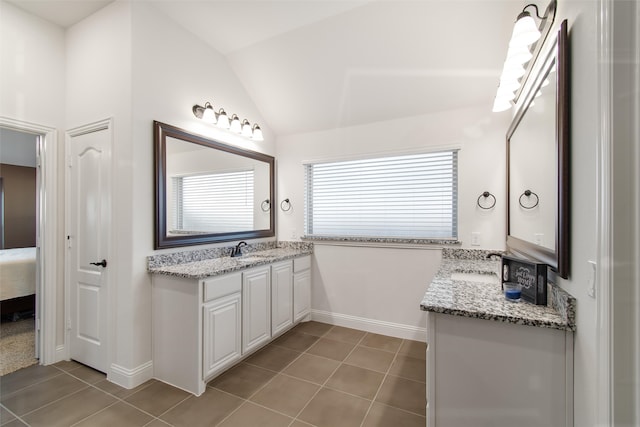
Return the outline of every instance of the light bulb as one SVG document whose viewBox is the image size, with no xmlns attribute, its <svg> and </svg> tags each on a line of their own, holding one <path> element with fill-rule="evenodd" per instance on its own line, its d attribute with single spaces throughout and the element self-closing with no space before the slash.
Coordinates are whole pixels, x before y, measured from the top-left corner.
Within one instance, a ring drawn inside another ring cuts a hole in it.
<svg viewBox="0 0 640 427">
<path fill-rule="evenodd" d="M 530 45 L 537 41 L 542 36 L 534 20 L 529 13 L 525 11 L 519 15 L 514 28 L 509 46 L 510 47 L 525 47 Z"/>
<path fill-rule="evenodd" d="M 242 128 L 241 132 L 242 136 L 250 138 L 253 134 L 250 122 L 246 119 L 244 119 L 242 123 Z"/>
<path fill-rule="evenodd" d="M 202 121 L 203 120 L 210 123 L 216 123 L 216 117 L 215 112 L 211 104 L 207 102 L 203 111 L 202 117 Z"/>
<path fill-rule="evenodd" d="M 217 122 L 218 126 L 224 129 L 228 129 L 230 126 L 229 118 L 223 108 L 221 108 L 218 113 Z"/>
<path fill-rule="evenodd" d="M 257 141 L 263 141 L 263 135 L 261 130 L 258 124 L 254 124 L 252 130 L 253 133 L 251 138 Z"/>
<path fill-rule="evenodd" d="M 237 133 L 240 133 L 242 129 L 241 123 L 238 116 L 234 113 L 231 118 L 230 126 L 230 130 Z"/>
</svg>

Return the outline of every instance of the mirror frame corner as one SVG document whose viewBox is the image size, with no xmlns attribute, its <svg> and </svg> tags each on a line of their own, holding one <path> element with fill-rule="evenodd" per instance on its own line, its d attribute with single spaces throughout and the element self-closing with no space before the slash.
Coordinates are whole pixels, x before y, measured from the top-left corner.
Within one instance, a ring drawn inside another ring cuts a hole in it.
<svg viewBox="0 0 640 427">
<path fill-rule="evenodd" d="M 556 93 L 556 122 L 555 126 L 557 157 L 557 203 L 555 215 L 556 224 L 555 239 L 555 249 L 551 250 L 519 238 L 510 235 L 510 192 L 509 173 L 511 168 L 509 150 L 510 140 L 527 110 L 531 101 L 531 96 L 523 103 L 523 107 L 516 113 L 506 134 L 507 156 L 507 219 L 506 242 L 507 250 L 531 259 L 548 264 L 555 271 L 557 276 L 567 279 L 569 275 L 570 263 L 570 201 L 569 197 L 570 179 L 570 63 L 567 19 L 561 23 L 557 39 L 557 49 L 555 59 L 557 68 Z M 544 73 L 549 70 L 545 68 L 540 71 Z M 536 87 L 530 92 L 535 92 Z"/>
<path fill-rule="evenodd" d="M 167 213 L 166 209 L 167 203 L 166 174 L 166 138 L 170 137 L 219 150 L 229 153 L 265 162 L 269 165 L 269 181 L 270 200 L 274 200 L 275 194 L 275 158 L 263 153 L 243 149 L 222 143 L 206 137 L 192 133 L 183 129 L 153 120 L 154 160 L 155 211 L 154 220 L 154 250 L 217 243 L 238 240 L 260 238 L 266 238 L 275 236 L 275 209 L 270 209 L 270 228 L 261 230 L 252 230 L 237 232 L 197 234 L 174 236 L 167 236 Z"/>
</svg>

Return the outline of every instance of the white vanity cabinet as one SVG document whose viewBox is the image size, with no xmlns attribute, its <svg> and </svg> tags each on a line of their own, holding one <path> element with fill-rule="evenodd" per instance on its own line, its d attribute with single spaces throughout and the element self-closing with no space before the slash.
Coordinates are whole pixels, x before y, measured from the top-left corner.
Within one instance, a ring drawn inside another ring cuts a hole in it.
<svg viewBox="0 0 640 427">
<path fill-rule="evenodd" d="M 293 321 L 297 322 L 303 319 L 309 315 L 311 311 L 311 256 L 304 256 L 293 260 Z"/>
<path fill-rule="evenodd" d="M 223 370 L 240 358 L 242 353 L 242 345 L 241 341 L 242 333 L 242 279 L 240 273 L 236 273 L 204 280 L 203 329 L 203 374 L 204 378 L 210 377 Z"/>
<path fill-rule="evenodd" d="M 242 328 L 243 334 L 243 343 L 242 350 L 243 354 L 250 352 L 255 349 L 260 347 L 271 338 L 271 271 L 269 266 L 262 266 L 243 271 L 242 290 L 243 316 Z"/>
<path fill-rule="evenodd" d="M 290 260 L 274 263 L 271 267 L 271 328 L 272 336 L 276 336 L 281 332 L 289 328 L 293 323 L 293 262 Z"/>
<path fill-rule="evenodd" d="M 427 427 L 481 426 L 504 427 L 568 427 L 573 426 L 573 333 L 568 331 L 429 312 L 427 316 Z"/>
<path fill-rule="evenodd" d="M 161 274 L 153 274 L 152 298 L 153 360 L 154 378 L 197 395 L 202 394 L 206 388 L 206 382 L 245 358 L 291 327 L 310 312 L 310 256 L 296 258 L 200 279 Z M 305 259 L 300 263 L 295 263 L 299 259 Z"/>
</svg>

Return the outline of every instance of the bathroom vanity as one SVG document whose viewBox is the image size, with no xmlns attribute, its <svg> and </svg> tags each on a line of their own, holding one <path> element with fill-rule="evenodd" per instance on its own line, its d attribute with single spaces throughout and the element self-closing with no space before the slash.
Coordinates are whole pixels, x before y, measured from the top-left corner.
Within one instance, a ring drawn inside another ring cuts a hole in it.
<svg viewBox="0 0 640 427">
<path fill-rule="evenodd" d="M 253 252 L 234 258 L 228 256 L 149 267 L 149 272 L 153 274 L 152 307 L 154 378 L 197 395 L 204 393 L 208 381 L 251 354 L 307 317 L 310 312 L 311 260 L 311 248 L 274 248 Z"/>
<path fill-rule="evenodd" d="M 429 286 L 420 307 L 427 312 L 427 426 L 440 427 L 467 425 L 514 426 L 573 426 L 573 333 L 575 329 L 575 299 L 555 286 L 549 285 L 549 302 L 547 306 L 538 306 L 522 302 L 514 303 L 504 299 L 499 278 L 500 262 L 486 260 L 486 251 L 471 251 L 444 249 L 441 267 Z"/>
</svg>

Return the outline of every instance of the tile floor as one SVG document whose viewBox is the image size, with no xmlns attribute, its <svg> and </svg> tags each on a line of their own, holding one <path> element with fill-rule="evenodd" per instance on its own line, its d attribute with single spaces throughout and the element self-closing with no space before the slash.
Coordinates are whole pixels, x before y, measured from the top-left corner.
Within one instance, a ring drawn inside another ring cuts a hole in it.
<svg viewBox="0 0 640 427">
<path fill-rule="evenodd" d="M 198 398 L 154 379 L 130 391 L 105 380 L 105 375 L 75 362 L 63 362 L 50 366 L 32 366 L 0 378 L 0 425 L 4 427 L 25 426 L 168 426 L 290 426 L 294 427 L 389 426 L 425 426 L 426 389 L 425 384 L 425 344 L 316 322 L 308 322 L 299 325 L 238 365 L 210 382 L 205 393 Z"/>
</svg>

